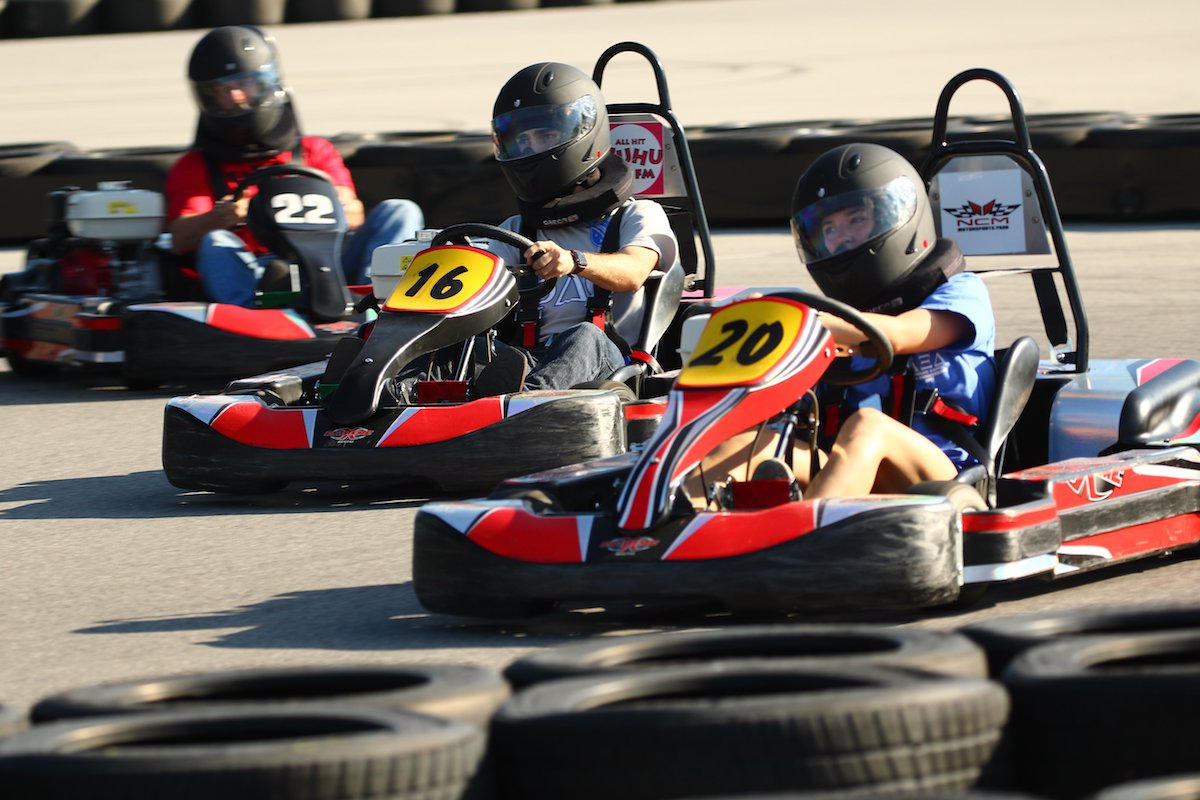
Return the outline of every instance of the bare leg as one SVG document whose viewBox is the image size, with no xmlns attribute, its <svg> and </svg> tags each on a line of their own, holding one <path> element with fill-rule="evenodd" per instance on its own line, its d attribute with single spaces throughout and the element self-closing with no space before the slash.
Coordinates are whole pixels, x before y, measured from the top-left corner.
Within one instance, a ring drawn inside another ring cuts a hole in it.
<svg viewBox="0 0 1200 800">
<path fill-rule="evenodd" d="M 875 492 L 899 492 L 918 482 L 929 480 L 952 480 L 958 472 L 949 458 L 929 439 L 877 410 L 866 408 L 853 413 L 839 432 L 826 463 L 805 494 L 806 499 L 825 497 L 860 496 Z"/>
</svg>

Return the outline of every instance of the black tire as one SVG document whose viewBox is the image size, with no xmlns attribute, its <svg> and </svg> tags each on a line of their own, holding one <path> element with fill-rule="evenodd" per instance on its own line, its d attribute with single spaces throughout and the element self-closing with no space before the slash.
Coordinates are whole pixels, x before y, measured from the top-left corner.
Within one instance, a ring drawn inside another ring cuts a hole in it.
<svg viewBox="0 0 1200 800">
<path fill-rule="evenodd" d="M 970 788 L 989 759 L 1007 715 L 1007 699 L 1000 685 L 979 679 L 929 678 L 898 670 L 862 667 L 794 668 L 748 664 L 686 667 L 607 674 L 545 682 L 517 693 L 492 718 L 491 743 L 500 794 L 507 797 L 623 800 L 779 791 L 801 786 L 822 789 L 869 787 L 878 791 L 947 791 Z"/>
<path fill-rule="evenodd" d="M 1200 631 L 1175 631 L 1117 636 L 1079 637 L 1030 649 L 1012 662 L 1002 677 L 1012 700 L 1012 785 L 1019 790 L 1056 797 L 1082 797 L 1109 786 L 1138 779 L 1195 771 L 1198 759 L 1192 733 L 1200 708 Z"/>
<path fill-rule="evenodd" d="M 29 359 L 6 351 L 4 355 L 12 372 L 17 375 L 24 378 L 34 378 L 43 377 L 57 373 L 61 367 L 55 363 Z"/>
<path fill-rule="evenodd" d="M 1109 787 L 1096 794 L 1092 800 L 1200 800 L 1200 773 L 1193 773 L 1162 778 L 1129 782 Z"/>
<path fill-rule="evenodd" d="M 496 11 L 529 10 L 538 8 L 540 0 L 458 0 L 457 10 L 461 12 L 481 12 Z"/>
<path fill-rule="evenodd" d="M 980 645 L 987 654 L 990 674 L 999 677 L 1014 658 L 1032 647 L 1063 639 L 1068 636 L 1145 633 L 1173 630 L 1200 630 L 1200 608 L 1193 606 L 1149 606 L 1137 608 L 1074 609 L 997 618 L 966 626 L 959 631 Z"/>
<path fill-rule="evenodd" d="M 511 692 L 499 672 L 481 667 L 462 665 L 375 666 L 287 668 L 237 670 L 123 681 L 69 690 L 43 698 L 31 708 L 31 716 L 37 723 L 74 718 L 201 708 L 244 707 L 249 703 L 295 707 L 313 703 L 412 711 L 484 725 Z"/>
<path fill-rule="evenodd" d="M 575 384 L 572 388 L 578 389 L 602 389 L 615 392 L 623 403 L 635 402 L 639 399 L 634 392 L 627 384 L 613 380 L 602 379 Z"/>
<path fill-rule="evenodd" d="M 7 797 L 35 800 L 46 798 L 84 797 L 105 800 L 171 797 L 176 800 L 258 800 L 262 798 L 419 798 L 423 800 L 458 798 L 478 774 L 484 748 L 483 731 L 468 723 L 400 712 L 363 708 L 309 706 L 303 709 L 256 708 L 237 711 L 196 710 L 66 721 L 35 726 L 0 742 L 0 783 Z"/>
<path fill-rule="evenodd" d="M 102 0 L 38 0 L 34 2 L 24 1 L 10 2 L 5 11 L 4 27 L 9 37 L 24 38 L 54 36 L 85 35 L 97 32 L 101 26 Z"/>
<path fill-rule="evenodd" d="M 196 4 L 198 14 L 202 27 L 214 28 L 229 25 L 278 25 L 284 23 L 286 16 L 286 0 L 199 0 Z"/>
<path fill-rule="evenodd" d="M 129 32 L 160 31 L 191 28 L 194 21 L 193 0 L 120 0 L 116 2 L 110 0 L 104 4 L 104 31 L 109 32 Z"/>
<path fill-rule="evenodd" d="M 28 724 L 28 716 L 24 710 L 20 710 L 11 706 L 0 705 L 0 738 L 6 737 L 16 733 L 26 728 Z"/>
<path fill-rule="evenodd" d="M 927 494 L 947 497 L 959 514 L 971 510 L 987 510 L 987 502 L 973 486 L 955 481 L 925 481 L 913 485 L 905 491 L 909 494 Z M 945 606 L 946 609 L 962 609 L 977 605 L 987 593 L 988 584 L 965 584 L 960 587 L 958 598 Z"/>
<path fill-rule="evenodd" d="M 286 9 L 286 21 L 290 23 L 300 23 L 366 19 L 371 17 L 372 0 L 289 0 Z"/>
<path fill-rule="evenodd" d="M 765 625 L 725 629 L 596 639 L 544 650 L 514 661 L 503 672 L 513 687 L 522 688 L 549 680 L 621 670 L 661 669 L 685 664 L 715 661 L 796 667 L 841 665 L 898 667 L 947 676 L 986 678 L 986 662 L 982 650 L 961 635 L 930 630 L 866 625 Z"/>
<path fill-rule="evenodd" d="M 417 15 L 452 13 L 455 9 L 457 0 L 375 0 L 372 13 L 373 17 L 387 17 Z"/>
</svg>

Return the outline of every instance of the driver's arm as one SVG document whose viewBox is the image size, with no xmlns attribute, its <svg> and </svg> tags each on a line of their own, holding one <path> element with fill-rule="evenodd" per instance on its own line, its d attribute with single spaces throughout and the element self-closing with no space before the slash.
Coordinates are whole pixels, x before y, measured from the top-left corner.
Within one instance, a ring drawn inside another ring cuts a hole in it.
<svg viewBox="0 0 1200 800">
<path fill-rule="evenodd" d="M 349 230 L 353 231 L 361 227 L 365 219 L 364 205 L 351 188 L 343 185 L 336 185 L 336 192 L 343 208 Z"/>
<path fill-rule="evenodd" d="M 171 235 L 172 251 L 176 254 L 187 254 L 195 251 L 204 235 L 215 230 L 231 228 L 240 223 L 244 222 L 249 199 L 243 198 L 236 202 L 232 201 L 232 196 L 228 195 L 215 203 L 210 210 L 202 213 L 184 214 L 172 222 L 167 229 Z"/>
<path fill-rule="evenodd" d="M 875 313 L 864 313 L 864 317 L 877 326 L 888 338 L 896 355 L 904 355 L 935 350 L 949 346 L 970 336 L 972 329 L 970 321 L 960 314 L 949 311 L 917 308 L 895 316 Z M 850 323 L 830 314 L 822 314 L 821 321 L 831 333 L 838 344 L 852 347 L 863 342 L 865 338 L 861 332 Z"/>
<path fill-rule="evenodd" d="M 634 292 L 641 288 L 650 273 L 658 264 L 659 254 L 655 250 L 637 245 L 630 245 L 614 253 L 586 252 L 587 266 L 579 274 L 596 285 L 614 292 Z M 523 254 L 528 264 L 543 280 L 570 275 L 576 266 L 570 252 L 551 241 L 538 241 Z"/>
</svg>

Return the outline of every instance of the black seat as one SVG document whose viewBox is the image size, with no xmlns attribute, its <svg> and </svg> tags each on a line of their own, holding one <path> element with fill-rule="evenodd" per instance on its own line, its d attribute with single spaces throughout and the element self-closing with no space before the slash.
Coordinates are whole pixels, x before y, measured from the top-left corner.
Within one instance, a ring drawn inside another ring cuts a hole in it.
<svg viewBox="0 0 1200 800">
<path fill-rule="evenodd" d="M 996 352 L 997 380 L 987 420 L 975 433 L 975 438 L 981 445 L 987 457 L 983 462 L 963 470 L 956 479 L 960 482 L 976 485 L 991 507 L 996 506 L 996 478 L 1001 466 L 1007 439 L 1026 405 L 1032 392 L 1040 360 L 1039 348 L 1035 340 L 1025 335 L 1015 340 L 1007 349 Z"/>
</svg>

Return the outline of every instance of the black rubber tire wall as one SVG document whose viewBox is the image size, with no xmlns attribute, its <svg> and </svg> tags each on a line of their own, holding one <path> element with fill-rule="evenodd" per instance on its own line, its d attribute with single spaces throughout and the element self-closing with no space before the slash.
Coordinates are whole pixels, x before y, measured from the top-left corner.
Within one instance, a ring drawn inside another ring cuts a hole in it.
<svg viewBox="0 0 1200 800">
<path fill-rule="evenodd" d="M 108 32 L 132 32 L 159 31 L 190 28 L 194 26 L 196 18 L 194 11 L 196 0 L 104 0 L 103 13 L 103 29 Z"/>
<path fill-rule="evenodd" d="M 1075 638 L 1034 648 L 1015 659 L 1002 676 L 1013 706 L 1009 729 L 1012 745 L 1011 778 L 1016 789 L 1055 798 L 1085 797 L 1105 787 L 1133 780 L 1195 771 L 1197 760 L 1193 731 L 1200 709 L 1200 630 Z"/>
<path fill-rule="evenodd" d="M 372 16 L 377 17 L 385 17 L 453 13 L 456 9 L 457 0 L 374 0 Z"/>
<path fill-rule="evenodd" d="M 550 680 L 617 671 L 669 668 L 690 663 L 722 662 L 795 667 L 844 665 L 898 667 L 947 676 L 986 678 L 986 664 L 982 650 L 963 635 L 936 631 L 868 625 L 761 625 L 706 631 L 695 631 L 595 639 L 543 650 L 512 662 L 503 674 L 516 689 Z"/>
<path fill-rule="evenodd" d="M 417 712 L 485 725 L 496 709 L 511 695 L 509 687 L 496 670 L 464 665 L 399 665 L 395 666 L 328 667 L 235 670 L 114 682 L 66 691 L 43 698 L 32 707 L 31 718 L 38 723 L 75 718 L 173 710 L 225 708 L 249 704 L 291 707 L 337 703 L 341 707 L 366 707 Z"/>
<path fill-rule="evenodd" d="M 93 718 L 38 725 L 0 741 L 0 783 L 7 797 L 35 800 L 74 797 L 133 800 L 171 797 L 177 800 L 244 800 L 302 798 L 306 800 L 389 797 L 425 800 L 452 800 L 461 796 L 468 785 L 478 779 L 484 748 L 483 731 L 467 723 L 376 709 L 314 706 L 299 710 L 255 708 L 238 711 L 191 711 Z M 113 743 L 137 745 L 113 749 Z"/>
<path fill-rule="evenodd" d="M 1193 606 L 1146 606 L 1126 608 L 1076 609 L 996 618 L 963 627 L 958 632 L 974 640 L 987 653 L 990 675 L 1000 677 L 1012 660 L 1033 647 L 1059 641 L 1066 637 L 1089 635 L 1148 633 L 1176 630 L 1200 630 L 1200 609 Z"/>
<path fill-rule="evenodd" d="M 802 786 L 820 789 L 871 787 L 880 791 L 905 789 L 941 791 L 972 787 L 992 753 L 1007 714 L 1007 699 L 1000 685 L 977 679 L 929 678 L 902 671 L 859 667 L 789 669 L 758 665 L 696 666 L 599 675 L 545 682 L 517 693 L 494 716 L 490 732 L 498 789 L 502 797 L 647 800 L 655 798 L 780 791 Z"/>
<path fill-rule="evenodd" d="M 372 7 L 372 0 L 287 0 L 286 12 L 286 22 L 296 23 L 365 19 L 371 17 Z"/>
<path fill-rule="evenodd" d="M 198 19 L 202 26 L 210 28 L 223 26 L 248 24 L 255 25 L 277 25 L 285 22 L 287 0 L 195 0 Z"/>
<path fill-rule="evenodd" d="M 16 37 L 40 37 L 90 34 L 102 30 L 102 0 L 10 0 L 4 11 L 6 34 Z"/>
</svg>

